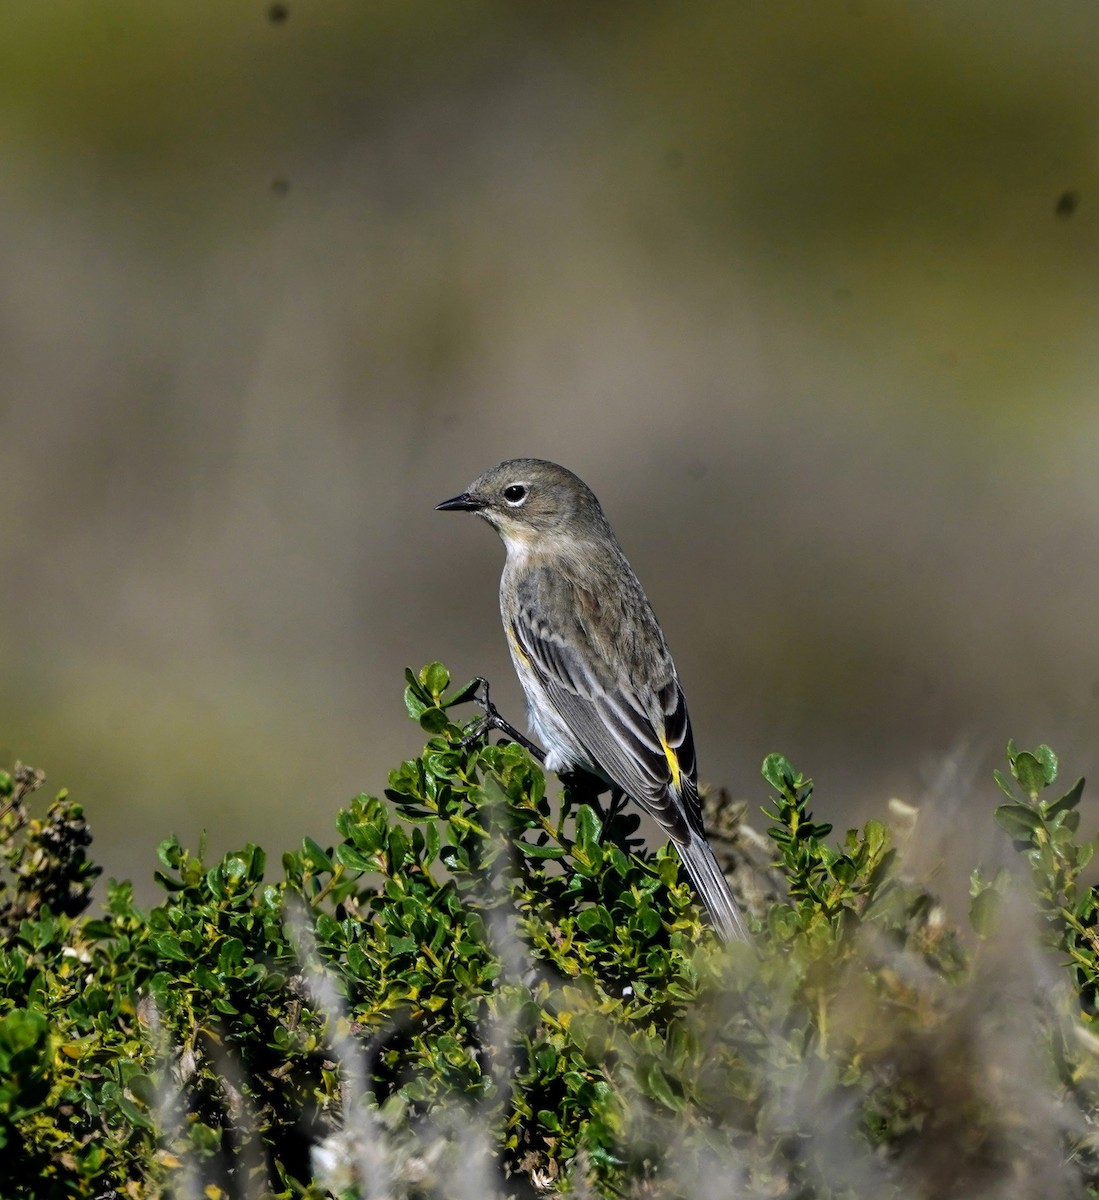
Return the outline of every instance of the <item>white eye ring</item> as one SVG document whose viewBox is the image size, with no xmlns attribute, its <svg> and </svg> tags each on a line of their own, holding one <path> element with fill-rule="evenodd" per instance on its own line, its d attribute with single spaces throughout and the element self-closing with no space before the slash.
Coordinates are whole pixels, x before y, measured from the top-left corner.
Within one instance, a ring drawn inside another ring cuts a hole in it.
<svg viewBox="0 0 1099 1200">
<path fill-rule="evenodd" d="M 506 487 L 503 491 L 503 496 L 506 502 L 509 506 L 516 507 L 521 506 L 527 498 L 529 493 L 529 484 L 517 482 Z"/>
</svg>

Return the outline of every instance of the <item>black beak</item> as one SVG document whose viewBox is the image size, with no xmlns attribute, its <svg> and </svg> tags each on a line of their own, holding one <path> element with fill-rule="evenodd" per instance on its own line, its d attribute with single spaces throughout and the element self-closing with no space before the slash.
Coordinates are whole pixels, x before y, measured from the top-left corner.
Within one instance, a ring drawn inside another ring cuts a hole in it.
<svg viewBox="0 0 1099 1200">
<path fill-rule="evenodd" d="M 436 505 L 436 511 L 478 511 L 485 506 L 482 502 L 472 497 L 467 491 Z"/>
</svg>

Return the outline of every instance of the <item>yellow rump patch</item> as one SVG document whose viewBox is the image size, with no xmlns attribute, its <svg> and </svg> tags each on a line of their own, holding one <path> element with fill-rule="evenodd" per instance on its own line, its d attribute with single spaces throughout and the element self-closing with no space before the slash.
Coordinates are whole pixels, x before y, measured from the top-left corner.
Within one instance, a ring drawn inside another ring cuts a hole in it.
<svg viewBox="0 0 1099 1200">
<path fill-rule="evenodd" d="M 661 746 L 665 754 L 671 773 L 671 782 L 673 787 L 677 792 L 681 790 L 681 772 L 676 753 L 662 735 L 660 741 Z"/>
</svg>

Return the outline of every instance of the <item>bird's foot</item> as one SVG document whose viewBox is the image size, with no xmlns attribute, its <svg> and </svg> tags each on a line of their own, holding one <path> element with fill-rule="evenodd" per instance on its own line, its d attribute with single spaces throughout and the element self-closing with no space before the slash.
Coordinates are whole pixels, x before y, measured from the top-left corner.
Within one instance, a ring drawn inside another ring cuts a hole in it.
<svg viewBox="0 0 1099 1200">
<path fill-rule="evenodd" d="M 490 682 L 484 677 L 476 677 L 477 688 L 470 698 L 485 710 L 485 714 L 458 744 L 462 748 L 467 748 L 477 742 L 486 738 L 494 730 L 503 734 L 507 739 L 516 743 L 525 748 L 543 767 L 545 763 L 545 752 L 519 731 L 500 714 L 490 699 Z"/>
</svg>

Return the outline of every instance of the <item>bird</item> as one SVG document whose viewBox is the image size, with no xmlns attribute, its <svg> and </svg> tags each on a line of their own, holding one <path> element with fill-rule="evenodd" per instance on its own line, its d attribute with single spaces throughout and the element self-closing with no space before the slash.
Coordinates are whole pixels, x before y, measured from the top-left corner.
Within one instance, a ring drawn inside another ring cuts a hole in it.
<svg viewBox="0 0 1099 1200">
<path fill-rule="evenodd" d="M 482 473 L 465 491 L 436 505 L 436 510 L 474 512 L 497 530 L 507 553 L 500 584 L 501 615 L 513 663 L 526 697 L 531 729 L 545 748 L 544 754 L 528 738 L 515 736 L 555 773 L 584 769 L 642 806 L 673 843 L 722 940 L 749 939 L 745 924 L 705 834 L 698 789 L 695 745 L 684 694 L 663 631 L 592 490 L 575 474 L 549 460 L 513 457 Z M 518 734 L 487 705 L 490 723 L 512 735 Z"/>
</svg>

